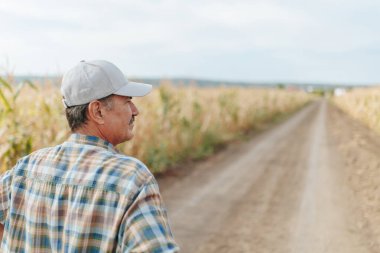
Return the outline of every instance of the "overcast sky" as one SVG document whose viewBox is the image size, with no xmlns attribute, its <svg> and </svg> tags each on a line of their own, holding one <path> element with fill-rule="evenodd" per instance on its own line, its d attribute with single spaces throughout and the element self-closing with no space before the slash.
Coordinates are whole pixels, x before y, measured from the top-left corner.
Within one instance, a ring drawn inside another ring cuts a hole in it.
<svg viewBox="0 0 380 253">
<path fill-rule="evenodd" d="M 127 76 L 142 77 L 185 77 L 235 81 L 366 83 L 380 83 L 380 0 L 264 0 L 214 0 L 68 0 L 62 1 L 42 0 L 26 1 L 10 0 L 0 2 L 0 60 L 1 74 L 6 70 L 18 74 L 28 74 L 49 75 L 60 74 L 83 59 L 105 59 L 113 62 L 121 68 Z"/>
</svg>

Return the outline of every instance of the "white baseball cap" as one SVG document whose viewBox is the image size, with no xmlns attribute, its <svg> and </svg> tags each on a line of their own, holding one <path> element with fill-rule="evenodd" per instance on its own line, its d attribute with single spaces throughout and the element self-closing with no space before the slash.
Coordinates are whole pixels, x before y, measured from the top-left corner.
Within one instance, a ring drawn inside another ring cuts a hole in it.
<svg viewBox="0 0 380 253">
<path fill-rule="evenodd" d="M 66 72 L 63 77 L 61 87 L 61 92 L 63 96 L 63 102 L 66 107 L 85 104 L 97 99 L 100 99 L 113 94 L 124 96 L 139 97 L 147 95 L 152 89 L 152 85 L 128 81 L 120 69 L 113 64 L 105 60 L 85 61 L 84 60 Z"/>
</svg>

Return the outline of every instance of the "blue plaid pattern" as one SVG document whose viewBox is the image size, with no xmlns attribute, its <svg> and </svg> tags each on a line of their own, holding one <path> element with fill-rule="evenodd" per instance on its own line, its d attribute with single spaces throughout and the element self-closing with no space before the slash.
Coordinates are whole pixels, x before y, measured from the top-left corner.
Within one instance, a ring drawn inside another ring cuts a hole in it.
<svg viewBox="0 0 380 253">
<path fill-rule="evenodd" d="M 4 232 L 1 248 L 7 252 L 169 252 L 178 252 L 178 247 L 174 241 L 156 181 L 146 166 L 137 159 L 118 153 L 110 143 L 96 137 L 77 134 L 72 134 L 68 140 L 62 144 L 54 147 L 39 150 L 19 160 L 15 167 L 2 175 L 0 179 L 0 223 L 4 224 Z"/>
</svg>

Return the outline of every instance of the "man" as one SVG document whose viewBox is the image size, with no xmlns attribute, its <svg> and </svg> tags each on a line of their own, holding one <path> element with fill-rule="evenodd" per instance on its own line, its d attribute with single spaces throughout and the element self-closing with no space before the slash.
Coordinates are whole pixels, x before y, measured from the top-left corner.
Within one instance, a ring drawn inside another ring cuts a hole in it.
<svg viewBox="0 0 380 253">
<path fill-rule="evenodd" d="M 64 75 L 61 88 L 68 122 L 73 133 L 66 142 L 54 147 L 39 150 L 19 160 L 15 167 L 0 177 L 0 223 L 5 226 L 1 248 L 7 252 L 178 252 L 178 247 L 173 239 L 156 181 L 145 165 L 137 159 L 118 153 L 114 147 L 118 144 L 133 138 L 133 130 L 135 118 L 139 113 L 137 108 L 132 101 L 132 97 L 147 95 L 151 90 L 151 85 L 129 82 L 115 65 L 106 61 L 82 61 Z"/>
</svg>

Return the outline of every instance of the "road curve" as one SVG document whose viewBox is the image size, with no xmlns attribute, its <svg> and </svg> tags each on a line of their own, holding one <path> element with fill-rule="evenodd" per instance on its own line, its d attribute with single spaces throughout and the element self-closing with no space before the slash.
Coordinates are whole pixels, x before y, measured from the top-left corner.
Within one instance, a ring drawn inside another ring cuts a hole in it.
<svg viewBox="0 0 380 253">
<path fill-rule="evenodd" d="M 268 130 L 238 146 L 231 146 L 214 157 L 196 165 L 187 176 L 179 178 L 159 179 L 162 193 L 168 211 L 174 234 L 183 252 L 208 252 L 309 253 L 329 252 L 334 253 L 358 253 L 371 252 L 362 236 L 351 223 L 355 202 L 352 195 L 342 179 L 343 164 L 336 150 L 328 129 L 331 120 L 339 120 L 328 117 L 331 107 L 326 100 L 323 99 L 309 105 L 281 124 Z"/>
</svg>

